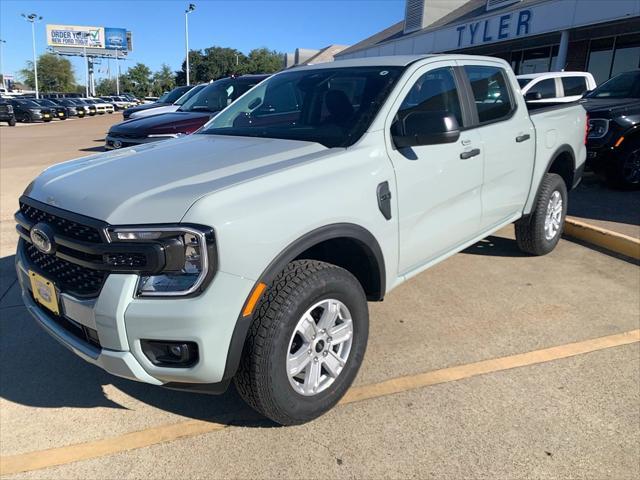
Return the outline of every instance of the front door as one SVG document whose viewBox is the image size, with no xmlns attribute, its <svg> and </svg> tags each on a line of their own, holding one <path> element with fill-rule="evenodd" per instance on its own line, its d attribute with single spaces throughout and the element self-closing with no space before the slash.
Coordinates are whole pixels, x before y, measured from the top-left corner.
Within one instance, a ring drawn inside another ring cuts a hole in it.
<svg viewBox="0 0 640 480">
<path fill-rule="evenodd" d="M 401 275 L 416 273 L 428 263 L 476 236 L 479 232 L 481 213 L 481 190 L 483 167 L 483 154 L 478 133 L 473 129 L 464 129 L 467 114 L 463 107 L 454 62 L 436 62 L 418 70 L 404 88 L 392 110 L 387 126 L 389 154 L 396 173 L 399 220 L 399 271 Z M 460 137 L 455 143 L 449 143 L 400 148 L 394 146 L 393 137 L 402 123 L 403 115 L 416 110 L 430 112 L 447 111 L 454 115 L 462 129 Z"/>
</svg>

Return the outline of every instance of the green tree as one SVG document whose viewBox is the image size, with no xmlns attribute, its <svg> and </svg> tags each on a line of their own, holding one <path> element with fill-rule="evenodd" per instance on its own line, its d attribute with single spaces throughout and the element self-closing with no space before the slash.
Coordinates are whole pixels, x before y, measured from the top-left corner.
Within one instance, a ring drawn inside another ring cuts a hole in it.
<svg viewBox="0 0 640 480">
<path fill-rule="evenodd" d="M 283 54 L 279 52 L 265 48 L 258 48 L 251 51 L 248 56 L 248 65 L 247 67 L 248 73 L 273 73 L 282 69 L 283 65 Z"/>
<path fill-rule="evenodd" d="M 142 63 L 138 63 L 127 70 L 125 74 L 121 75 L 120 90 L 122 92 L 132 93 L 138 97 L 143 97 L 148 96 L 151 89 L 151 75 L 152 73 L 148 66 Z"/>
<path fill-rule="evenodd" d="M 190 67 L 190 82 L 195 84 L 215 80 L 232 75 L 240 75 L 247 72 L 247 57 L 241 52 L 235 49 L 213 46 L 202 51 L 192 50 L 189 53 Z M 186 84 L 186 62 L 183 62 L 181 71 L 178 71 L 176 75 L 176 83 L 181 84 Z"/>
<path fill-rule="evenodd" d="M 162 95 L 165 91 L 169 91 L 175 87 L 175 79 L 172 71 L 168 65 L 163 64 L 160 70 L 154 73 L 152 81 L 151 91 L 154 96 L 158 96 Z"/>
<path fill-rule="evenodd" d="M 47 53 L 39 56 L 37 60 L 38 74 L 39 90 L 43 92 L 71 92 L 75 90 L 76 82 L 71 62 L 66 58 L 49 53 Z M 35 88 L 35 82 L 33 68 L 33 62 L 29 61 L 26 67 L 19 72 L 25 84 L 31 88 Z"/>
<path fill-rule="evenodd" d="M 102 78 L 96 85 L 96 94 L 99 96 L 106 96 L 111 95 L 116 93 L 116 83 L 115 79 L 109 78 Z"/>
</svg>

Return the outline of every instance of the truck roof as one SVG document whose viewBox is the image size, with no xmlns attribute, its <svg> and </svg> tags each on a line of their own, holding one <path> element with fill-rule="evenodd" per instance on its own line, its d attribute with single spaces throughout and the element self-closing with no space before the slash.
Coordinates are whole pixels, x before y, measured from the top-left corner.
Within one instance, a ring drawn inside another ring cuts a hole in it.
<svg viewBox="0 0 640 480">
<path fill-rule="evenodd" d="M 517 75 L 517 79 L 532 79 L 544 77 L 552 78 L 566 76 L 564 77 L 573 76 L 588 76 L 592 75 L 588 72 L 574 71 L 556 71 L 554 72 L 545 72 L 526 74 Z"/>
<path fill-rule="evenodd" d="M 313 64 L 291 68 L 288 70 L 319 69 L 332 68 L 376 66 L 406 66 L 420 60 L 437 57 L 440 60 L 484 60 L 494 62 L 505 62 L 498 58 L 494 57 L 471 55 L 449 54 L 426 54 L 424 55 L 399 55 L 381 56 L 339 60 L 313 65 Z"/>
</svg>

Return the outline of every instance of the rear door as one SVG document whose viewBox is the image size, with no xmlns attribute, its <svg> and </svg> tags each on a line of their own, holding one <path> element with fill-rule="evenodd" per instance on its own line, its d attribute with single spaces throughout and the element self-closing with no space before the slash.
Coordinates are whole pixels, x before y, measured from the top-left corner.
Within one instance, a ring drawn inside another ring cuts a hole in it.
<svg viewBox="0 0 640 480">
<path fill-rule="evenodd" d="M 487 61 L 465 61 L 462 70 L 468 83 L 468 92 L 472 97 L 474 124 L 481 138 L 481 148 L 484 154 L 484 166 L 482 186 L 482 230 L 486 230 L 513 219 L 521 213 L 529 192 L 535 156 L 535 131 L 522 96 L 516 95 L 511 78 L 503 63 L 492 64 Z"/>
<path fill-rule="evenodd" d="M 454 61 L 429 63 L 417 70 L 404 87 L 392 108 L 390 116 L 387 120 L 388 150 L 396 175 L 398 201 L 400 254 L 399 259 L 399 271 L 401 275 L 417 273 L 428 263 L 478 235 L 481 213 L 482 153 L 480 149 L 480 137 L 474 129 L 465 128 L 470 121 L 469 107 L 463 104 L 463 98 L 460 93 L 460 76 Z M 428 112 L 448 112 L 454 115 L 462 127 L 460 138 L 456 142 L 400 148 L 394 146 L 393 137 L 402 122 L 403 116 L 417 110 Z"/>
</svg>

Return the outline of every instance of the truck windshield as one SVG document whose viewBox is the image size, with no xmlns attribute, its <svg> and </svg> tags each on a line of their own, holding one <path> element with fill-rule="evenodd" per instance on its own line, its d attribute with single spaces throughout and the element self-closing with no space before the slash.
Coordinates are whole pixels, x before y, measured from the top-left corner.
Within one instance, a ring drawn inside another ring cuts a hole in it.
<svg viewBox="0 0 640 480">
<path fill-rule="evenodd" d="M 607 81 L 585 96 L 587 98 L 640 98 L 640 71 L 636 72 L 629 72 L 620 74 Z"/>
<path fill-rule="evenodd" d="M 203 84 L 194 87 L 182 95 L 179 99 L 174 102 L 174 105 L 179 105 L 179 106 L 183 105 L 183 104 L 206 86 L 207 85 Z"/>
<path fill-rule="evenodd" d="M 159 102 L 172 104 L 188 91 L 194 87 L 188 86 L 183 86 L 175 88 L 169 92 L 162 95 L 158 101 Z"/>
<path fill-rule="evenodd" d="M 264 81 L 246 95 L 220 113 L 199 133 L 208 134 L 287 139 L 320 143 L 328 148 L 349 146 L 355 143 L 369 127 L 375 116 L 403 71 L 404 67 L 365 67 L 313 69 L 282 73 Z"/>
<path fill-rule="evenodd" d="M 204 112 L 215 113 L 225 108 L 261 81 L 261 78 L 246 79 L 238 78 L 236 79 L 223 79 L 207 85 L 195 95 L 186 101 L 179 109 L 179 111 L 194 112 Z"/>
</svg>

